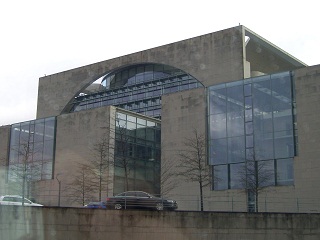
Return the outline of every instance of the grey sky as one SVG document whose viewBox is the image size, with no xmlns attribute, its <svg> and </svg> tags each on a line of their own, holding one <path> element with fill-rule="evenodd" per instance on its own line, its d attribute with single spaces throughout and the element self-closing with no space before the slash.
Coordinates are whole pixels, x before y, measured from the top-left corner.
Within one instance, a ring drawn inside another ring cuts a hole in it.
<svg viewBox="0 0 320 240">
<path fill-rule="evenodd" d="M 0 6 L 0 27 L 1 31 L 0 46 L 0 80 L 1 84 L 0 93 L 1 98 L 0 107 L 0 125 L 11 124 L 18 122 L 35 119 L 36 113 L 37 91 L 39 77 L 124 55 L 162 45 L 221 30 L 241 24 L 247 27 L 305 63 L 309 65 L 315 65 L 320 63 L 320 53 L 318 45 L 320 41 L 320 35 L 317 24 L 318 8 L 312 6 L 317 1 L 307 0 L 302 2 L 289 0 L 277 1 L 272 0 L 266 1 L 240 1 L 236 0 L 224 1 L 218 4 L 214 1 L 207 0 L 191 1 L 166 0 L 160 1 L 136 0 L 111 1 L 95 0 L 88 1 L 64 0 L 49 1 L 39 0 L 17 0 L 15 1 L 1 1 Z"/>
</svg>

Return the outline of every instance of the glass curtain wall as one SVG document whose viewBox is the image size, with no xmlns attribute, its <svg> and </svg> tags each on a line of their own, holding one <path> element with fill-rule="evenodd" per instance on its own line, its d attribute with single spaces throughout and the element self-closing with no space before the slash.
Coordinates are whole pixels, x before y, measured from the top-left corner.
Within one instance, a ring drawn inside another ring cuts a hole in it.
<svg viewBox="0 0 320 240">
<path fill-rule="evenodd" d="M 161 118 L 161 95 L 200 87 L 204 86 L 194 78 L 188 74 L 179 69 L 165 65 L 157 64 L 140 64 L 123 68 L 114 72 L 108 73 L 103 79 L 101 83 L 106 90 L 88 95 L 82 94 L 75 99 L 72 111 L 79 111 L 108 105 L 112 105 L 148 116 L 157 118 Z"/>
<path fill-rule="evenodd" d="M 39 119 L 31 121 L 14 124 L 11 128 L 11 134 L 10 147 L 8 181 L 19 181 L 22 179 L 29 182 L 30 181 L 52 179 L 53 175 L 54 150 L 55 144 L 55 131 L 56 121 L 55 117 L 50 117 L 52 118 Z"/>
<path fill-rule="evenodd" d="M 156 120 L 148 119 L 138 116 L 131 115 L 127 113 L 117 112 L 115 127 L 116 125 L 115 160 L 115 165 L 114 194 L 129 190 L 140 190 L 155 194 L 160 194 L 160 161 L 161 157 L 160 144 L 161 142 L 160 121 Z"/>
<path fill-rule="evenodd" d="M 243 80 L 209 87 L 209 114 L 208 118 L 209 128 L 209 164 L 213 166 L 214 175 L 216 180 L 213 185 L 213 190 L 218 190 L 244 188 L 243 177 L 244 172 L 248 172 L 248 166 L 253 162 L 256 167 L 261 170 L 260 176 L 266 172 L 270 173 L 268 181 L 263 184 L 272 185 L 292 185 L 294 180 L 293 175 L 293 157 L 295 156 L 296 142 L 294 125 L 295 127 L 295 104 L 292 79 L 289 72 L 282 73 Z"/>
</svg>

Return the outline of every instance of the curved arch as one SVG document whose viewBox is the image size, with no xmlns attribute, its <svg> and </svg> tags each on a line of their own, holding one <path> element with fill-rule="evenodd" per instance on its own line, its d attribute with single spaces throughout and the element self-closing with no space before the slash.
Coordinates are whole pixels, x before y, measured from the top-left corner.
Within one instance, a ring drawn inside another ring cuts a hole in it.
<svg viewBox="0 0 320 240">
<path fill-rule="evenodd" d="M 108 105 L 112 105 L 154 117 L 161 117 L 161 96 L 165 94 L 191 89 L 199 87 L 203 87 L 203 84 L 189 74 L 177 68 L 167 65 L 156 63 L 140 63 L 125 66 L 109 71 L 100 77 L 101 81 L 100 89 L 95 92 L 79 95 L 73 103 L 72 111 L 78 111 Z"/>
<path fill-rule="evenodd" d="M 155 63 L 142 63 L 138 64 L 134 64 L 119 68 L 110 72 L 103 77 L 102 81 L 102 85 L 107 89 L 111 89 L 147 82 L 154 79 L 158 79 L 166 77 L 169 77 L 181 74 L 186 74 L 191 75 L 179 69 L 168 65 Z M 202 82 L 197 81 L 200 83 Z"/>
</svg>

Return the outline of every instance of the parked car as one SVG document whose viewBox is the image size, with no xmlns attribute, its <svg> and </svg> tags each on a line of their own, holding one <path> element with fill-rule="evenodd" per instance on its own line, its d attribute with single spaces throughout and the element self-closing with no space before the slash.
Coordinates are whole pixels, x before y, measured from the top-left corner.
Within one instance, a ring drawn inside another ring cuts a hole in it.
<svg viewBox="0 0 320 240">
<path fill-rule="evenodd" d="M 153 196 L 154 195 L 141 191 L 126 191 L 128 192 L 124 192 L 112 197 L 108 197 L 106 202 L 108 207 L 118 210 L 122 209 L 133 208 L 137 208 L 152 209 L 160 211 L 165 209 L 170 210 L 174 210 L 178 208 L 177 202 L 174 200 Z"/>
<path fill-rule="evenodd" d="M 16 195 L 3 195 L 5 196 L 0 196 L 0 205 L 13 205 L 22 206 L 22 202 L 24 201 L 24 206 L 43 206 L 43 205 L 36 203 L 35 203 L 30 200 L 26 198 L 23 200 L 22 196 Z"/>
<path fill-rule="evenodd" d="M 107 208 L 106 203 L 107 202 L 103 202 L 104 201 L 100 202 L 90 202 L 90 203 L 85 205 L 84 207 L 87 208 L 96 208 L 105 209 Z"/>
</svg>

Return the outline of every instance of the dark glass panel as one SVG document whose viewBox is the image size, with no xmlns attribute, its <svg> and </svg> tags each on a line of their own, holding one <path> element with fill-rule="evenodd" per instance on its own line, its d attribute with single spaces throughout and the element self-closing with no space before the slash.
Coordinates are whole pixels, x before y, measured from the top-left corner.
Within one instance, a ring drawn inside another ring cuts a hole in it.
<svg viewBox="0 0 320 240">
<path fill-rule="evenodd" d="M 129 77 L 128 81 L 128 85 L 130 85 L 135 84 L 136 80 L 135 82 L 136 68 L 134 67 L 132 68 L 129 69 L 129 74 L 128 78 Z"/>
<path fill-rule="evenodd" d="M 288 159 L 281 159 L 277 160 L 276 165 L 277 163 L 277 185 L 293 185 L 294 181 L 293 161 L 293 160 L 294 159 L 290 158 Z"/>
<path fill-rule="evenodd" d="M 252 115 L 252 109 L 246 109 L 245 112 L 245 121 L 247 122 L 252 121 L 253 118 L 252 117 L 253 113 Z"/>
<path fill-rule="evenodd" d="M 126 69 L 122 71 L 121 74 L 121 81 L 122 83 L 126 83 L 129 77 L 129 71 Z"/>
<path fill-rule="evenodd" d="M 294 143 L 293 132 L 283 131 L 281 132 L 275 132 L 274 135 L 275 156 L 275 158 L 289 158 L 294 156 Z"/>
<path fill-rule="evenodd" d="M 232 112 L 237 111 L 235 112 L 242 111 L 243 111 L 243 104 L 244 100 L 243 91 L 243 85 L 237 85 L 239 86 L 235 86 L 227 88 L 227 110 L 228 112 Z"/>
<path fill-rule="evenodd" d="M 44 122 L 45 124 L 44 119 L 40 119 L 36 121 L 35 124 L 34 138 L 34 142 L 38 142 L 43 141 L 44 135 L 44 125 L 45 127 Z"/>
<path fill-rule="evenodd" d="M 227 139 L 213 139 L 215 140 L 211 140 L 210 151 L 210 165 L 225 164 L 227 163 L 227 151 L 228 153 L 227 144 Z"/>
<path fill-rule="evenodd" d="M 247 148 L 246 151 L 246 159 L 252 161 L 254 160 L 254 148 Z"/>
<path fill-rule="evenodd" d="M 244 147 L 249 148 L 253 148 L 254 147 L 253 140 L 253 135 L 247 135 L 246 138 L 246 146 Z"/>
<path fill-rule="evenodd" d="M 230 164 L 230 188 L 233 189 L 237 189 L 244 188 L 242 178 L 243 178 L 242 174 L 244 169 L 245 169 L 245 163 L 241 163 L 237 164 Z"/>
<path fill-rule="evenodd" d="M 274 164 L 274 160 L 270 160 L 266 161 L 259 161 L 257 165 L 258 181 L 258 183 L 259 187 L 272 186 L 276 185 L 275 184 L 275 173 Z"/>
<path fill-rule="evenodd" d="M 247 96 L 249 97 L 245 97 L 245 109 L 252 109 L 252 96 Z"/>
<path fill-rule="evenodd" d="M 224 113 L 222 114 L 210 115 L 210 120 L 209 118 L 210 124 L 210 139 L 214 139 L 226 137 L 226 114 Z"/>
<path fill-rule="evenodd" d="M 9 156 L 9 160 L 10 164 L 14 163 L 18 163 L 19 159 L 18 158 L 19 153 L 18 155 L 19 150 L 18 152 L 18 146 L 13 146 L 15 147 L 11 147 Z"/>
<path fill-rule="evenodd" d="M 293 128 L 293 121 L 292 112 L 292 108 L 289 108 L 289 109 L 281 111 L 276 112 L 275 111 L 273 115 L 274 131 L 283 131 L 285 130 L 289 132 L 292 132 Z"/>
<path fill-rule="evenodd" d="M 55 129 L 55 118 L 47 118 L 45 121 L 45 127 L 44 140 L 49 140 L 54 139 Z"/>
<path fill-rule="evenodd" d="M 153 128 L 147 128 L 146 131 L 146 140 L 153 141 L 155 140 L 155 132 Z"/>
<path fill-rule="evenodd" d="M 246 122 L 245 125 L 245 134 L 248 135 L 253 134 L 253 123 L 251 122 Z"/>
<path fill-rule="evenodd" d="M 210 103 L 210 114 L 212 114 L 225 113 L 227 109 L 226 94 L 226 90 L 224 87 L 223 89 L 219 89 L 213 90 L 210 91 L 209 99 Z"/>
<path fill-rule="evenodd" d="M 286 102 L 291 102 L 292 97 L 291 78 L 289 74 L 287 73 L 280 73 L 282 74 L 277 74 L 271 75 L 272 87 L 272 93 L 274 97 L 274 98 L 279 99 Z"/>
<path fill-rule="evenodd" d="M 47 140 L 49 141 L 44 141 L 43 157 L 43 161 L 46 161 L 51 160 L 52 162 L 53 156 L 53 148 L 54 144 L 53 140 Z"/>
<path fill-rule="evenodd" d="M 43 163 L 42 170 L 42 174 L 41 178 L 44 179 L 52 179 L 52 163 Z"/>
<path fill-rule="evenodd" d="M 273 132 L 273 123 L 272 114 L 271 112 L 267 113 L 256 112 L 254 116 L 254 132 L 258 134 L 269 133 Z"/>
<path fill-rule="evenodd" d="M 228 189 L 228 166 L 226 165 L 220 165 L 218 166 L 214 166 L 213 169 L 213 189 L 216 190 L 223 190 Z"/>
<path fill-rule="evenodd" d="M 23 144 L 25 144 L 30 141 L 30 137 L 29 132 L 30 126 L 29 122 L 23 122 L 25 123 L 21 123 L 20 141 L 20 145 Z"/>
<path fill-rule="evenodd" d="M 227 135 L 228 137 L 239 136 L 244 135 L 244 114 L 243 109 L 242 111 L 236 112 L 228 112 L 227 115 Z"/>
<path fill-rule="evenodd" d="M 136 133 L 137 138 L 144 139 L 146 139 L 146 130 L 145 126 L 139 126 L 138 124 L 137 128 Z"/>
<path fill-rule="evenodd" d="M 252 84 L 245 84 L 244 87 L 244 96 L 251 96 L 252 94 Z"/>
<path fill-rule="evenodd" d="M 160 129 L 156 129 L 155 134 L 155 141 L 158 143 L 162 142 L 161 141 L 161 130 Z"/>
<path fill-rule="evenodd" d="M 257 160 L 261 160 L 272 159 L 274 158 L 273 137 L 273 133 L 267 133 L 265 134 L 255 134 L 254 136 L 255 154 L 254 158 Z"/>
<path fill-rule="evenodd" d="M 138 66 L 137 69 L 136 79 L 136 83 L 140 83 L 144 81 L 144 66 Z"/>
<path fill-rule="evenodd" d="M 242 137 L 238 137 L 228 138 L 228 161 L 229 163 L 244 162 L 245 160 L 245 145 L 244 136 L 240 136 Z"/>
<path fill-rule="evenodd" d="M 42 161 L 43 158 L 43 154 L 44 144 L 43 142 L 37 142 L 34 144 L 34 148 L 33 159 L 35 161 Z"/>
<path fill-rule="evenodd" d="M 254 111 L 256 113 L 258 113 L 258 115 L 262 115 L 265 113 L 273 112 L 272 111 L 272 104 L 271 87 L 270 80 L 266 81 L 262 81 L 257 83 L 255 81 L 254 85 L 253 92 L 254 103 L 253 101 Z"/>
<path fill-rule="evenodd" d="M 14 124 L 13 126 L 12 124 L 11 131 L 11 139 L 10 146 L 14 146 L 19 145 L 20 133 L 20 124 Z"/>
</svg>

